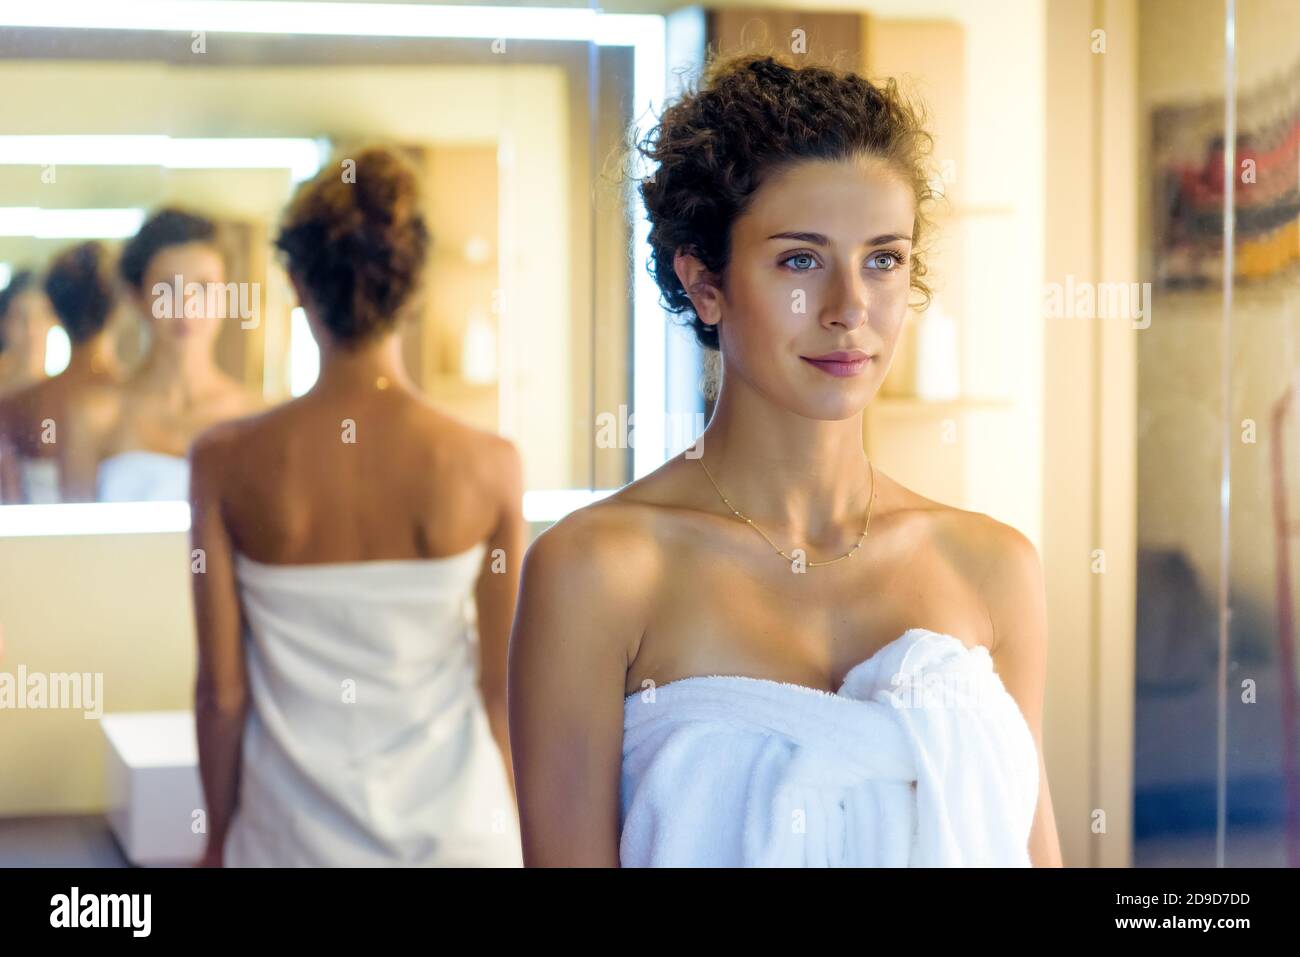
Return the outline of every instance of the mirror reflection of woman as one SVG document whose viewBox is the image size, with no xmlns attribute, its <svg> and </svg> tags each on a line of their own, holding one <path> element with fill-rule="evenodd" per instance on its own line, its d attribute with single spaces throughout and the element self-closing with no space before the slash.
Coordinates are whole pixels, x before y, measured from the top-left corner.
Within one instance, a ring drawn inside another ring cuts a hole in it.
<svg viewBox="0 0 1300 957">
<path fill-rule="evenodd" d="M 118 270 L 148 330 L 147 353 L 120 386 L 97 389 L 87 395 L 72 420 L 68 441 L 61 444 L 63 490 L 66 501 L 185 500 L 188 493 L 188 447 L 199 432 L 216 423 L 264 408 L 263 400 L 217 366 L 214 347 L 223 322 L 236 321 L 222 316 L 224 297 L 207 294 L 218 285 L 225 288 L 226 268 L 214 223 L 198 214 L 171 208 L 154 213 L 122 250 Z M 203 290 L 203 294 L 175 296 L 174 290 Z"/>
<path fill-rule="evenodd" d="M 121 375 L 107 326 L 114 304 L 115 291 L 107 247 L 97 241 L 88 241 L 63 250 L 49 265 L 42 288 L 70 342 L 71 350 L 68 366 L 55 376 L 41 380 L 0 400 L 0 501 L 33 504 L 59 502 L 60 485 L 58 468 L 60 429 L 67 440 L 70 420 L 88 393 L 117 386 Z"/>
<path fill-rule="evenodd" d="M 642 147 L 656 169 L 640 186 L 649 219 L 653 271 L 669 308 L 687 318 L 703 348 L 721 352 L 721 387 L 715 412 L 697 445 L 598 503 L 574 512 L 541 535 L 528 551 L 511 650 L 511 725 L 526 862 L 530 866 L 1052 866 L 1061 862 L 1041 743 L 1047 636 L 1041 567 L 1034 545 L 1018 531 L 983 514 L 943 505 L 905 487 L 866 458 L 862 416 L 890 366 L 913 291 L 923 300 L 929 134 L 893 84 L 875 87 L 856 75 L 744 56 L 713 63 L 699 88 L 668 107 Z"/>
<path fill-rule="evenodd" d="M 505 694 L 506 650 L 525 536 L 520 459 L 512 443 L 461 423 L 425 401 L 402 367 L 399 319 L 414 312 L 430 239 L 420 205 L 417 173 L 391 151 L 375 148 L 354 155 L 355 181 L 346 181 L 335 164 L 301 187 L 286 212 L 277 243 L 321 353 L 319 379 L 306 395 L 252 418 L 221 425 L 201 435 L 192 452 L 192 536 L 206 569 L 193 577 L 199 649 L 196 707 L 201 771 L 208 811 L 207 866 L 519 866 L 522 862 L 511 777 Z"/>
<path fill-rule="evenodd" d="M 43 379 L 46 375 L 46 348 L 48 335 L 55 323 L 53 312 L 37 281 L 36 274 L 29 269 L 13 273 L 9 282 L 0 292 L 0 396 Z"/>
</svg>

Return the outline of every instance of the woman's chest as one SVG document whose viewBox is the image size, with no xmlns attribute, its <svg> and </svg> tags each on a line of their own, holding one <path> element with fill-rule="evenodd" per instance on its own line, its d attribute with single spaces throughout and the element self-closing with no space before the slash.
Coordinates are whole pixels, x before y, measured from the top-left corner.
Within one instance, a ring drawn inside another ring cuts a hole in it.
<svg viewBox="0 0 1300 957">
<path fill-rule="evenodd" d="M 233 414 L 222 403 L 214 402 L 186 410 L 175 410 L 148 403 L 135 403 L 125 408 L 119 420 L 109 434 L 104 452 L 105 457 L 124 451 L 140 449 L 184 457 L 197 434 Z"/>
<path fill-rule="evenodd" d="M 913 626 L 955 636 L 968 646 L 992 646 L 991 625 L 972 574 L 934 551 L 919 551 L 898 562 L 850 559 L 838 564 L 794 571 L 780 556 L 774 556 L 775 569 L 724 559 L 682 558 L 661 584 L 648 622 L 627 673 L 627 693 L 642 687 L 646 679 L 660 684 L 683 677 L 705 674 L 744 675 L 834 690 L 851 667 L 867 659 Z"/>
</svg>

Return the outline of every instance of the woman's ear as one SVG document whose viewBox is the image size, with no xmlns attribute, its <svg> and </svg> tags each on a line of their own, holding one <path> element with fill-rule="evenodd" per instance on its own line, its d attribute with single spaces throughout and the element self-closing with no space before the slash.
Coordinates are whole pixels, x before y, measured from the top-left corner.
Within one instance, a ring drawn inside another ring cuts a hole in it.
<svg viewBox="0 0 1300 957">
<path fill-rule="evenodd" d="M 707 325 L 716 325 L 722 319 L 722 294 L 715 278 L 695 255 L 679 248 L 674 257 L 674 271 L 691 301 L 697 316 Z"/>
</svg>

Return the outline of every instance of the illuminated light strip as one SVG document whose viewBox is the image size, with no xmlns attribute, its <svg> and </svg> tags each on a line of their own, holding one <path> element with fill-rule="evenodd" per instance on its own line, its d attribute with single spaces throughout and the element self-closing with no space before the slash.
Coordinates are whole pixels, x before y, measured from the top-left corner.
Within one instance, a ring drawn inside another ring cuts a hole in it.
<svg viewBox="0 0 1300 957">
<path fill-rule="evenodd" d="M 191 33 L 195 31 L 263 34 L 473 38 L 487 39 L 592 40 L 600 14 L 588 8 L 466 7 L 421 4 L 286 2 L 274 0 L 115 0 L 110 4 L 97 0 L 43 0 L 24 9 L 9 9 L 0 14 L 0 26 L 81 29 L 101 29 Z"/>
<path fill-rule="evenodd" d="M 71 341 L 65 329 L 59 325 L 54 325 L 49 330 L 46 336 L 44 370 L 47 376 L 57 375 L 66 369 L 71 357 Z"/>
<path fill-rule="evenodd" d="M 525 520 L 529 522 L 555 522 L 573 511 L 613 494 L 614 489 L 592 490 L 586 489 L 529 490 L 524 493 L 523 508 Z"/>
<path fill-rule="evenodd" d="M 649 224 L 633 191 L 629 208 L 635 211 L 631 225 L 633 248 L 633 409 L 636 414 L 633 453 L 633 479 L 638 479 L 661 465 L 666 459 L 665 433 L 667 416 L 666 352 L 667 318 L 659 303 L 659 290 L 645 266 L 649 258 Z M 628 14 L 599 17 L 598 44 L 634 46 L 633 117 L 635 143 L 656 123 L 665 91 L 666 38 L 663 18 Z M 633 182 L 648 172 L 638 151 L 631 154 Z"/>
<path fill-rule="evenodd" d="M 296 307 L 291 310 L 289 361 L 289 388 L 291 397 L 296 398 L 306 394 L 319 378 L 320 360 L 320 350 L 311 332 L 306 313 L 302 307 Z"/>
<path fill-rule="evenodd" d="M 181 501 L 162 502 L 88 503 L 32 505 L 7 505 L 0 508 L 0 538 L 108 534 L 145 534 L 189 531 L 190 509 L 188 503 Z M 575 510 L 611 495 L 615 490 L 561 489 L 524 492 L 523 510 L 527 522 L 554 522 Z"/>
<path fill-rule="evenodd" d="M 190 511 L 188 503 L 179 501 L 162 502 L 84 503 L 71 504 L 7 505 L 0 508 L 0 538 L 108 534 L 185 532 L 190 528 Z"/>
<path fill-rule="evenodd" d="M 299 138 L 174 138 L 168 137 L 163 166 L 174 169 L 288 168 L 294 181 L 299 182 L 311 178 L 320 168 L 328 148 L 326 141 Z"/>
<path fill-rule="evenodd" d="M 144 221 L 145 211 L 141 209 L 53 209 L 33 207 L 0 207 L 0 237 L 28 237 L 46 239 L 119 239 L 136 235 Z"/>
<path fill-rule="evenodd" d="M 147 134 L 72 134 L 68 135 L 0 135 L 0 165 L 23 165 L 158 166 L 175 169 L 288 169 L 295 183 L 310 178 L 320 169 L 327 147 L 324 141 L 302 138 L 184 138 Z"/>
</svg>

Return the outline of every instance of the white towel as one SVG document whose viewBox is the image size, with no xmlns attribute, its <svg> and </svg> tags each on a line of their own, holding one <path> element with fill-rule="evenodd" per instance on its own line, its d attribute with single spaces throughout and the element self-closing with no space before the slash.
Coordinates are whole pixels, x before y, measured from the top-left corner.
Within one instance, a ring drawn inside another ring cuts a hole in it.
<svg viewBox="0 0 1300 957">
<path fill-rule="evenodd" d="M 623 748 L 620 858 L 623 866 L 1030 866 L 1028 842 L 1038 797 L 1038 759 L 1032 732 L 995 671 L 986 648 L 968 648 L 955 637 L 914 627 L 850 671 L 837 694 L 793 684 L 735 676 L 695 676 L 627 696 Z"/>
<path fill-rule="evenodd" d="M 22 497 L 20 501 L 29 504 L 58 504 L 61 500 L 60 477 L 60 464 L 57 458 L 42 458 L 20 457 L 18 461 Z"/>
<path fill-rule="evenodd" d="M 481 543 L 464 552 L 440 559 L 273 566 L 236 555 L 252 707 L 245 727 L 238 808 L 226 843 L 225 858 L 229 866 L 523 866 L 519 826 L 502 754 L 493 736 L 477 685 L 477 633 L 472 594 L 487 546 Z"/>
<path fill-rule="evenodd" d="M 189 464 L 186 458 L 157 452 L 142 450 L 131 450 L 111 456 L 99 463 L 96 482 L 96 500 L 102 502 L 177 501 L 187 501 L 189 496 Z"/>
</svg>

